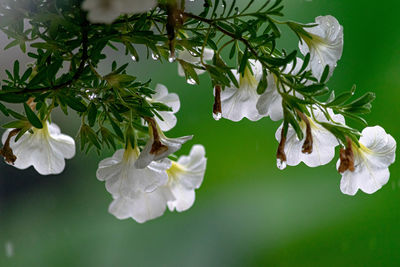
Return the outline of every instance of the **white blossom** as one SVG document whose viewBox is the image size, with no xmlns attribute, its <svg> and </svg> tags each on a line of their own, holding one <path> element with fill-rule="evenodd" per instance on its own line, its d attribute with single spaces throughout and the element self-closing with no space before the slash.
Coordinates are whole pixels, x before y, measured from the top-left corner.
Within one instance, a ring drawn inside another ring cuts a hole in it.
<svg viewBox="0 0 400 267">
<path fill-rule="evenodd" d="M 236 70 L 234 73 L 239 82 L 239 89 L 233 86 L 225 88 L 221 93 L 221 99 L 222 117 L 235 122 L 239 121 L 245 117 L 252 121 L 256 121 L 262 118 L 264 115 L 260 115 L 256 107 L 257 102 L 260 96 L 257 92 L 258 84 L 262 76 L 262 66 L 259 61 L 249 60 L 251 66 L 251 70 L 247 67 L 245 68 L 244 75 L 239 74 Z"/>
<path fill-rule="evenodd" d="M 299 140 L 295 131 L 292 126 L 289 126 L 286 138 L 286 143 L 284 149 L 287 159 L 287 165 L 291 166 L 295 166 L 302 162 L 303 162 L 310 167 L 314 167 L 324 165 L 330 162 L 333 158 L 335 154 L 335 148 L 339 143 L 335 136 L 317 122 L 326 122 L 333 123 L 328 121 L 323 112 L 316 108 L 314 108 L 314 112 L 315 118 L 306 116 L 310 124 L 311 136 L 307 136 L 307 124 L 302 120 L 299 124 L 304 135 L 304 139 Z M 345 122 L 344 117 L 338 114 L 334 114 L 329 108 L 328 112 L 333 121 L 337 123 L 344 124 Z M 311 138 L 312 146 L 312 153 L 303 153 L 303 146 L 307 137 Z M 283 123 L 276 132 L 276 139 L 280 142 Z"/>
<path fill-rule="evenodd" d="M 172 162 L 172 166 L 167 170 L 168 176 L 168 182 L 166 186 L 171 192 L 175 200 L 168 201 L 168 206 L 171 211 L 175 209 L 179 212 L 185 211 L 191 207 L 195 200 L 195 189 L 199 188 L 203 180 L 206 168 L 207 159 L 205 157 L 205 148 L 201 145 L 194 145 L 191 150 L 189 156 L 181 156 L 177 162 Z"/>
<path fill-rule="evenodd" d="M 178 58 L 179 59 L 192 64 L 196 66 L 201 66 L 201 60 L 200 56 L 193 55 L 190 51 L 186 50 L 184 50 L 180 52 L 179 51 Z M 213 50 L 208 48 L 204 48 L 203 59 L 204 61 L 208 61 L 212 59 L 214 55 L 214 51 Z M 178 65 L 178 72 L 179 76 L 184 77 L 185 77 L 185 73 L 181 65 L 179 63 Z M 195 68 L 196 73 L 200 75 L 204 73 L 206 71 L 198 68 Z M 201 47 L 197 47 L 196 50 L 200 52 L 198 53 L 201 54 Z"/>
<path fill-rule="evenodd" d="M 310 53 L 310 67 L 314 76 L 318 79 L 320 79 L 323 73 L 325 66 L 329 64 L 330 70 L 330 74 L 328 78 L 331 76 L 336 67 L 337 61 L 341 58 L 343 50 L 343 28 L 333 16 L 327 15 L 329 16 L 320 16 L 315 19 L 315 24 L 319 24 L 314 27 L 304 28 L 310 36 L 301 33 L 302 40 L 299 44 L 300 51 L 304 55 Z"/>
<path fill-rule="evenodd" d="M 277 86 L 278 82 L 275 74 L 269 72 L 267 76 L 267 81 L 268 85 L 265 91 L 259 98 L 257 102 L 256 107 L 259 113 L 264 116 L 268 116 L 274 121 L 278 121 L 283 119 L 282 97 L 278 90 Z M 303 64 L 303 59 L 297 58 L 296 62 L 297 62 L 295 67 L 293 70 L 293 62 L 289 63 L 282 71 L 282 73 L 287 74 L 291 72 L 295 75 L 297 75 L 301 68 Z M 287 85 L 283 85 L 284 90 L 288 91 L 290 89 Z"/>
<path fill-rule="evenodd" d="M 180 107 L 180 103 L 179 96 L 174 93 L 169 93 L 167 88 L 161 84 L 156 85 L 155 93 L 149 101 L 154 103 L 155 102 L 159 102 L 172 108 L 172 111 L 161 111 L 157 113 L 164 119 L 162 120 L 157 117 L 154 118 L 162 131 L 168 131 L 172 129 L 176 125 L 177 121 L 175 114 L 179 111 Z"/>
<path fill-rule="evenodd" d="M 154 191 L 149 193 L 143 192 L 136 192 L 129 198 L 125 197 L 121 197 L 115 198 L 109 207 L 109 212 L 119 219 L 124 219 L 131 218 L 140 223 L 143 223 L 149 220 L 154 219 L 163 215 L 166 209 L 168 201 L 173 200 L 173 196 L 171 195 L 170 191 L 163 188 L 159 188 Z"/>
<path fill-rule="evenodd" d="M 91 22 L 96 23 L 111 23 L 121 15 L 124 14 L 131 14 L 142 13 L 148 11 L 153 8 L 157 5 L 157 0 L 148 0 L 144 1 L 138 0 L 85 0 L 82 5 L 82 9 L 88 11 L 88 18 Z"/>
<path fill-rule="evenodd" d="M 144 168 L 149 165 L 153 161 L 157 161 L 163 159 L 167 157 L 171 154 L 181 149 L 182 145 L 193 138 L 193 135 L 176 138 L 167 138 L 155 122 L 151 120 L 149 127 L 149 138 L 138 159 L 135 163 L 136 168 Z"/>
<path fill-rule="evenodd" d="M 100 181 L 105 181 L 107 191 L 112 194 L 114 198 L 124 197 L 127 198 L 134 198 L 140 196 L 140 193 L 156 191 L 155 190 L 159 187 L 166 184 L 168 177 L 166 170 L 171 166 L 171 162 L 168 160 L 151 162 L 148 166 L 140 169 L 136 167 L 135 162 L 137 161 L 139 154 L 138 150 L 128 147 L 126 150 L 122 149 L 116 151 L 112 157 L 102 160 L 99 165 L 96 175 Z"/>
<path fill-rule="evenodd" d="M 200 187 L 204 176 L 206 165 L 205 151 L 203 146 L 199 145 L 194 145 L 189 156 L 181 156 L 177 162 L 171 162 L 171 167 L 165 172 L 168 176 L 168 181 L 165 185 L 157 187 L 154 191 L 148 192 L 140 190 L 135 192 L 128 197 L 124 196 L 114 196 L 114 200 L 109 207 L 109 212 L 119 219 L 123 219 L 132 218 L 140 223 L 162 216 L 166 209 L 167 205 L 171 211 L 176 210 L 180 212 L 187 210 L 193 205 L 195 198 L 195 194 L 194 190 Z"/>
<path fill-rule="evenodd" d="M 71 159 L 75 154 L 75 143 L 74 139 L 67 135 L 61 133 L 59 128 L 56 124 L 45 122 L 42 129 L 32 128 L 32 133 L 28 132 L 24 133 L 15 143 L 16 136 L 11 137 L 10 142 L 10 147 L 16 157 L 16 161 L 14 162 L 14 166 L 19 169 L 25 169 L 32 165 L 41 175 L 57 174 L 61 173 L 65 167 L 65 159 Z M 3 144 L 5 143 L 11 131 L 10 129 L 3 134 L 2 139 Z"/>
<path fill-rule="evenodd" d="M 342 173 L 342 178 L 340 184 L 341 191 L 345 194 L 351 195 L 355 195 L 359 189 L 366 193 L 371 194 L 375 192 L 388 182 L 390 174 L 388 167 L 395 161 L 396 142 L 391 135 L 387 134 L 383 128 L 379 126 L 365 128 L 362 132 L 362 136 L 359 140 L 360 147 L 354 144 L 353 143 L 351 148 L 354 156 L 354 171 L 347 170 Z M 337 166 L 339 169 L 340 160 L 338 160 Z"/>
</svg>

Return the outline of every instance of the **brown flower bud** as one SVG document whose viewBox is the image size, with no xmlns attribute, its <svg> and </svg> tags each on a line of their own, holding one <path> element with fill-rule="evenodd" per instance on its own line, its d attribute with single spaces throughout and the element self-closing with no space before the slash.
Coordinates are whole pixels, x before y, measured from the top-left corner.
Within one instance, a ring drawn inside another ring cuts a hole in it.
<svg viewBox="0 0 400 267">
<path fill-rule="evenodd" d="M 158 131 L 156 123 L 153 118 L 146 118 L 147 121 L 152 130 L 153 139 L 154 139 L 151 150 L 150 149 L 150 154 L 153 154 L 158 155 L 163 153 L 168 150 L 168 147 L 161 143 L 160 137 Z"/>
<path fill-rule="evenodd" d="M 354 163 L 354 154 L 352 146 L 352 142 L 350 138 L 346 137 L 347 143 L 347 145 L 345 149 L 343 148 L 340 149 L 340 164 L 338 169 L 339 173 L 342 173 L 348 170 L 352 172 L 354 172 L 355 168 Z"/>
<path fill-rule="evenodd" d="M 12 164 L 12 166 L 15 162 L 17 158 L 13 153 L 13 151 L 10 146 L 10 141 L 12 137 L 18 134 L 21 130 L 22 129 L 13 129 L 9 134 L 2 149 L 0 149 L 0 155 L 2 155 L 7 163 Z"/>
<path fill-rule="evenodd" d="M 306 137 L 302 147 L 302 153 L 307 154 L 311 154 L 313 150 L 313 141 L 311 125 L 309 119 L 306 115 L 299 111 L 297 111 L 298 114 L 302 120 L 306 125 Z"/>
<path fill-rule="evenodd" d="M 213 107 L 213 117 L 217 120 L 219 120 L 220 119 L 222 114 L 221 101 L 221 87 L 220 85 L 216 85 L 215 88 L 214 104 Z"/>
</svg>

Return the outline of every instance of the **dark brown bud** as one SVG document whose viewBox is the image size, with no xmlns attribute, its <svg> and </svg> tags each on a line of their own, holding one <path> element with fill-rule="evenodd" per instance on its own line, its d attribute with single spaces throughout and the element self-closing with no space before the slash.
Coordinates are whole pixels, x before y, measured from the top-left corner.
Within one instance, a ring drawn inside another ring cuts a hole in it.
<svg viewBox="0 0 400 267">
<path fill-rule="evenodd" d="M 282 128 L 281 135 L 281 140 L 278 147 L 277 152 L 277 164 L 279 169 L 283 169 L 287 166 L 286 165 L 287 158 L 284 150 L 286 142 L 286 137 L 284 128 Z"/>
<path fill-rule="evenodd" d="M 215 88 L 214 104 L 213 107 L 213 115 L 216 120 L 218 120 L 220 119 L 222 114 L 221 101 L 221 87 L 220 85 L 216 85 Z"/>
<path fill-rule="evenodd" d="M 352 172 L 354 172 L 355 168 L 354 163 L 354 154 L 352 146 L 352 142 L 350 138 L 346 137 L 347 143 L 347 145 L 345 149 L 343 148 L 340 149 L 340 164 L 338 169 L 339 173 L 342 173 L 348 170 Z"/>
<path fill-rule="evenodd" d="M 15 162 L 17 158 L 13 153 L 13 151 L 10 146 L 10 141 L 12 137 L 18 134 L 21 130 L 22 129 L 13 129 L 9 134 L 2 149 L 0 149 L 0 155 L 2 155 L 7 163 L 12 164 L 12 166 Z"/>
<path fill-rule="evenodd" d="M 306 115 L 299 111 L 297 111 L 298 114 L 302 120 L 306 125 L 306 137 L 302 147 L 302 153 L 307 154 L 311 154 L 313 150 L 313 140 L 311 126 L 309 119 Z"/>
<path fill-rule="evenodd" d="M 156 123 L 153 118 L 146 118 L 147 121 L 152 130 L 153 140 L 154 140 L 152 146 L 151 151 L 150 149 L 150 154 L 153 154 L 158 155 L 163 153 L 168 150 L 168 147 L 163 144 L 162 144 L 159 133 L 157 127 Z"/>
</svg>

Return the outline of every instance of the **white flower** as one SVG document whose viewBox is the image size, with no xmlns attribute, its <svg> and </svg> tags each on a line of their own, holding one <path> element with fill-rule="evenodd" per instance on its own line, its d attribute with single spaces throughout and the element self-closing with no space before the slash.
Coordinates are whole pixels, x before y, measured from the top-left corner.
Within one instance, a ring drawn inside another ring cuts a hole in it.
<svg viewBox="0 0 400 267">
<path fill-rule="evenodd" d="M 174 114 L 178 112 L 180 108 L 180 103 L 178 94 L 172 93 L 168 93 L 168 89 L 162 84 L 157 84 L 155 91 L 156 92 L 149 101 L 154 103 L 155 102 L 159 102 L 168 106 L 172 108 L 172 112 L 168 111 L 162 111 L 158 112 L 163 119 L 163 121 L 157 117 L 154 118 L 162 131 L 168 131 L 174 127 L 177 123 L 177 119 Z"/>
<path fill-rule="evenodd" d="M 201 145 L 194 145 L 191 150 L 189 156 L 181 156 L 177 162 L 172 162 L 171 168 L 167 170 L 168 176 L 168 182 L 166 186 L 172 193 L 175 200 L 171 201 L 168 201 L 168 206 L 171 211 L 175 209 L 179 212 L 185 211 L 193 205 L 195 198 L 195 189 L 199 188 L 203 180 L 206 167 L 207 160 L 205 157 L 205 148 Z"/>
<path fill-rule="evenodd" d="M 317 122 L 328 122 L 328 121 L 323 112 L 316 108 L 314 108 L 315 119 L 304 115 L 307 119 L 310 125 L 311 135 L 307 131 L 307 124 L 302 120 L 299 124 L 304 135 L 304 139 L 299 140 L 293 127 L 289 126 L 286 138 L 286 143 L 284 149 L 287 160 L 287 165 L 291 166 L 295 166 L 302 162 L 303 162 L 310 167 L 314 167 L 327 164 L 332 160 L 335 154 L 335 147 L 339 144 L 335 136 Z M 329 109 L 328 111 L 331 118 L 337 123 L 344 124 L 345 122 L 343 115 L 334 114 L 332 110 Z M 283 123 L 276 132 L 276 139 L 280 142 Z M 311 147 L 302 147 L 304 146 L 306 140 L 310 142 Z M 306 149 L 305 153 L 302 152 Z M 311 153 L 309 153 L 311 148 Z"/>
<path fill-rule="evenodd" d="M 258 95 L 257 90 L 258 84 L 262 76 L 262 66 L 259 61 L 249 60 L 252 71 L 246 66 L 243 76 L 236 71 L 234 73 L 239 82 L 239 89 L 234 86 L 224 89 L 221 93 L 221 99 L 222 117 L 236 122 L 239 121 L 245 117 L 252 121 L 256 121 L 262 118 L 264 115 L 260 115 L 256 107 L 257 102 L 260 96 Z"/>
<path fill-rule="evenodd" d="M 71 159 L 75 154 L 75 144 L 74 139 L 67 135 L 61 134 L 59 127 L 56 124 L 45 122 L 42 129 L 32 128 L 33 133 L 27 132 L 22 135 L 22 137 L 15 143 L 15 136 L 11 137 L 10 142 L 10 146 L 16 158 L 14 165 L 16 168 L 23 169 L 33 166 L 41 175 L 58 174 L 64 170 L 65 166 L 65 159 Z M 2 137 L 3 144 L 5 143 L 11 130 L 7 130 Z"/>
<path fill-rule="evenodd" d="M 157 4 L 157 0 L 148 0 L 144 1 L 138 0 L 85 0 L 82 5 L 82 9 L 88 11 L 88 18 L 91 22 L 96 23 L 111 23 L 121 15 L 131 13 L 142 13 L 154 8 Z"/>
<path fill-rule="evenodd" d="M 194 145 L 189 156 L 183 156 L 179 158 L 178 162 L 172 162 L 171 167 L 164 173 L 168 175 L 168 182 L 163 186 L 158 186 L 155 190 L 150 192 L 141 191 L 135 191 L 128 197 L 114 195 L 114 199 L 109 208 L 109 212 L 119 219 L 123 219 L 132 218 L 140 223 L 162 216 L 166 209 L 167 205 L 172 212 L 175 208 L 179 212 L 187 210 L 193 205 L 195 198 L 195 194 L 194 190 L 200 187 L 204 176 L 206 165 L 205 151 L 203 146 L 199 145 Z"/>
<path fill-rule="evenodd" d="M 256 107 L 260 115 L 268 116 L 274 121 L 278 121 L 283 119 L 282 96 L 278 91 L 277 84 L 277 79 L 276 75 L 272 73 L 268 73 L 267 78 L 268 85 L 264 93 L 259 97 Z M 287 65 L 282 71 L 282 73 L 287 74 L 291 72 L 295 75 L 297 75 L 301 68 L 303 64 L 303 60 L 297 57 L 297 62 L 295 67 L 292 71 L 293 66 L 292 62 Z M 288 86 L 284 85 L 284 88 L 287 92 L 290 88 Z"/>
<path fill-rule="evenodd" d="M 129 148 L 125 150 L 121 149 L 116 151 L 112 157 L 105 159 L 100 162 L 96 175 L 100 181 L 105 181 L 107 191 L 111 193 L 114 198 L 124 197 L 129 198 L 133 198 L 138 197 L 138 193 L 151 192 L 163 185 L 168 181 L 168 177 L 166 170 L 171 166 L 171 162 L 168 160 L 157 162 L 151 162 L 147 167 L 139 169 L 135 166 L 135 162 L 137 161 L 139 153 L 137 149 L 133 149 L 129 147 Z"/>
<path fill-rule="evenodd" d="M 188 50 L 184 50 L 180 52 L 179 51 L 178 58 L 179 59 L 192 64 L 196 66 L 201 66 L 201 60 L 199 56 L 192 55 Z M 212 59 L 214 55 L 214 51 L 212 49 L 206 48 L 204 50 L 203 59 L 204 61 L 208 61 Z M 184 77 L 185 75 L 184 71 L 181 65 L 179 63 L 178 65 L 178 72 L 179 76 Z M 201 69 L 195 68 L 196 73 L 200 75 L 204 73 L 206 71 Z M 198 49 L 200 55 L 201 52 L 201 47 L 196 48 Z"/>
<path fill-rule="evenodd" d="M 342 178 L 340 184 L 341 191 L 345 194 L 351 195 L 355 195 L 359 189 L 366 193 L 371 194 L 375 192 L 388 182 L 390 174 L 388 168 L 395 160 L 396 142 L 391 135 L 387 134 L 383 128 L 379 126 L 367 127 L 362 131 L 362 135 L 359 141 L 360 147 L 354 144 L 350 145 L 354 156 L 354 171 L 346 170 L 342 173 Z M 341 160 L 338 160 L 337 167 L 339 168 Z"/>
<path fill-rule="evenodd" d="M 122 197 L 115 198 L 109 207 L 109 212 L 119 219 L 124 219 L 131 218 L 140 223 L 143 223 L 149 220 L 162 216 L 166 209 L 167 205 L 167 201 L 173 200 L 173 196 L 171 195 L 170 191 L 163 188 L 159 188 L 154 191 L 150 193 L 142 192 L 136 192 L 130 198 Z"/>
<path fill-rule="evenodd" d="M 163 159 L 167 157 L 171 154 L 181 149 L 182 145 L 193 138 L 193 135 L 176 138 L 167 138 L 164 134 L 159 128 L 155 121 L 150 120 L 149 125 L 149 138 L 138 159 L 135 163 L 136 168 L 144 168 L 149 165 L 153 161 L 157 161 Z"/>
<path fill-rule="evenodd" d="M 301 33 L 302 41 L 300 41 L 299 46 L 300 50 L 303 55 L 310 53 L 310 65 L 313 75 L 318 79 L 320 79 L 326 65 L 329 65 L 330 69 L 330 74 L 328 78 L 331 76 L 336 66 L 338 60 L 341 58 L 343 50 L 343 28 L 333 16 L 327 15 L 329 16 L 320 16 L 315 19 L 315 22 L 318 26 L 308 28 L 304 28 L 312 38 Z"/>
</svg>

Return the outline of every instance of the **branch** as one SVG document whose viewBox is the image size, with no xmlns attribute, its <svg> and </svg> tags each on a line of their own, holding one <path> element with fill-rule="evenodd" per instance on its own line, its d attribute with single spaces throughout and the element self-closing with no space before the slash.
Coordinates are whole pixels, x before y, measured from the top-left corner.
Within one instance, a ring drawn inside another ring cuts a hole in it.
<svg viewBox="0 0 400 267">
<path fill-rule="evenodd" d="M 86 21 L 82 28 L 82 55 L 80 64 L 77 70 L 71 79 L 63 83 L 56 85 L 45 87 L 33 89 L 25 88 L 24 90 L 16 92 L 15 94 L 27 94 L 32 93 L 43 92 L 51 90 L 54 91 L 59 90 L 66 87 L 70 85 L 79 79 L 84 71 L 85 65 L 88 59 L 88 25 Z"/>
</svg>

